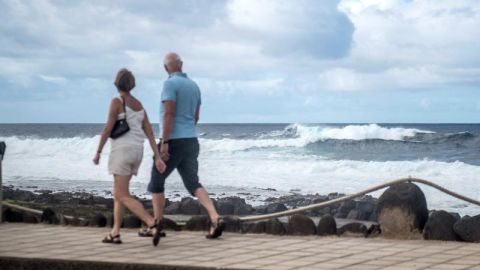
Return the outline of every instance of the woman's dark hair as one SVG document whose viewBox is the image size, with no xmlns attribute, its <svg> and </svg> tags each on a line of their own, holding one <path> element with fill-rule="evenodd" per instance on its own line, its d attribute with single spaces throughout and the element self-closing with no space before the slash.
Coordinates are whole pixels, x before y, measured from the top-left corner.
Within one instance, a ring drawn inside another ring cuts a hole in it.
<svg viewBox="0 0 480 270">
<path fill-rule="evenodd" d="M 130 92 L 135 86 L 135 78 L 131 72 L 127 69 L 126 68 L 122 68 L 122 69 L 118 71 L 114 84 L 117 88 L 120 91 Z"/>
</svg>

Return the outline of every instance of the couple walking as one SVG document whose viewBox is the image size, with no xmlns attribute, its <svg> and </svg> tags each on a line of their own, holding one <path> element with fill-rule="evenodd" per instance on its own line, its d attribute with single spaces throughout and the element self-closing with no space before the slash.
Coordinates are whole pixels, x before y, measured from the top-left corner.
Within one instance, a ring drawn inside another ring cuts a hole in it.
<svg viewBox="0 0 480 270">
<path fill-rule="evenodd" d="M 198 164 L 199 146 L 196 130 L 196 125 L 199 119 L 201 100 L 201 95 L 198 86 L 182 72 L 182 61 L 177 53 L 168 53 L 164 59 L 164 67 L 169 76 L 164 84 L 161 96 L 161 119 L 162 125 L 160 142 L 157 146 L 152 128 L 141 102 L 130 93 L 135 86 L 135 79 L 132 73 L 126 69 L 121 69 L 118 73 L 114 83 L 118 90 L 120 97 L 113 99 L 110 106 L 108 120 L 102 133 L 97 152 L 93 160 L 94 164 L 99 164 L 102 150 L 108 138 L 112 136 L 108 167 L 109 173 L 114 175 L 113 193 L 114 197 L 114 222 L 111 232 L 103 239 L 104 243 L 121 244 L 120 231 L 125 207 L 135 214 L 146 224 L 147 228 L 139 232 L 139 236 L 153 236 L 153 245 L 157 246 L 160 238 L 166 235 L 162 232 L 163 226 L 163 215 L 165 204 L 164 186 L 166 178 L 176 169 L 179 173 L 187 190 L 198 199 L 200 203 L 208 212 L 211 223 L 210 229 L 206 237 L 211 239 L 220 237 L 226 224 L 218 214 L 207 192 L 199 182 L 198 171 Z M 146 136 L 154 154 L 154 159 L 148 191 L 152 193 L 153 217 L 148 213 L 140 202 L 129 194 L 129 183 L 133 175 L 137 174 L 143 155 L 143 143 Z M 122 119 L 126 119 L 127 126 L 119 137 L 113 135 L 112 131 L 116 132 L 117 126 Z"/>
</svg>

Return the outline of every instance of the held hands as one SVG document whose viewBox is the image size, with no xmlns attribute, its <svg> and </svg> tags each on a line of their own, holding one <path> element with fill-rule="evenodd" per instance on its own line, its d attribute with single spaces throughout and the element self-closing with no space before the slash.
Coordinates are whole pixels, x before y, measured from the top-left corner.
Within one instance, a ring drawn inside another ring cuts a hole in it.
<svg viewBox="0 0 480 270">
<path fill-rule="evenodd" d="M 155 159 L 155 165 L 157 170 L 161 173 L 163 173 L 166 169 L 166 165 L 162 159 Z"/>
<path fill-rule="evenodd" d="M 93 159 L 93 163 L 96 165 L 98 165 L 100 160 L 100 153 L 96 153 L 95 157 Z"/>
<path fill-rule="evenodd" d="M 160 156 L 162 160 L 167 161 L 169 158 L 169 154 L 168 143 L 161 143 L 160 149 L 159 154 L 160 152 Z"/>
</svg>

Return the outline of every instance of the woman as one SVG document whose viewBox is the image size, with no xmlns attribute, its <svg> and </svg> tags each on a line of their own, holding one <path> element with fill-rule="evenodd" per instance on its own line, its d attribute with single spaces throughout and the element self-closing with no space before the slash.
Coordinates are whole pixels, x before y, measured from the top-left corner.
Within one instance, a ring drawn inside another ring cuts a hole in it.
<svg viewBox="0 0 480 270">
<path fill-rule="evenodd" d="M 117 120 L 126 118 L 129 127 L 129 131 L 117 138 L 111 140 L 111 149 L 109 157 L 108 168 L 110 174 L 113 174 L 114 178 L 113 192 L 114 196 L 114 224 L 110 233 L 101 242 L 108 243 L 118 244 L 122 243 L 120 236 L 120 228 L 122 223 L 124 212 L 124 207 L 126 207 L 143 221 L 148 227 L 154 231 L 153 243 L 156 247 L 159 241 L 161 233 L 161 224 L 156 221 L 145 209 L 141 203 L 130 195 L 129 190 L 129 183 L 132 176 L 137 174 L 143 155 L 143 147 L 145 134 L 155 155 L 155 165 L 158 170 L 163 172 L 167 167 L 160 157 L 152 129 L 146 113 L 140 101 L 131 95 L 131 91 L 135 86 L 135 79 L 132 73 L 126 69 L 121 69 L 117 74 L 116 78 L 114 83 L 118 90 L 120 97 L 112 99 L 109 111 L 108 120 L 102 133 L 97 152 L 93 160 L 94 164 L 98 165 L 100 160 L 102 150 Z"/>
</svg>

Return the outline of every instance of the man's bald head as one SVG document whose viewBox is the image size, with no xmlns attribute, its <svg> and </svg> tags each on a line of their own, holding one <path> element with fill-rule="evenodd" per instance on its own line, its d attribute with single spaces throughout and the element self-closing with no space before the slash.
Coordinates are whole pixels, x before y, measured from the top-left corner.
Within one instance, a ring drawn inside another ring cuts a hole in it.
<svg viewBox="0 0 480 270">
<path fill-rule="evenodd" d="M 182 70 L 182 65 L 183 63 L 180 57 L 177 53 L 174 52 L 170 52 L 166 54 L 164 58 L 164 64 L 166 71 L 170 74 L 176 72 L 181 72 Z"/>
</svg>

